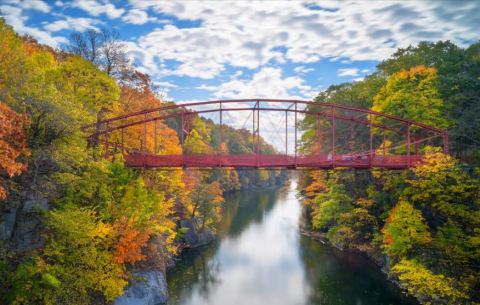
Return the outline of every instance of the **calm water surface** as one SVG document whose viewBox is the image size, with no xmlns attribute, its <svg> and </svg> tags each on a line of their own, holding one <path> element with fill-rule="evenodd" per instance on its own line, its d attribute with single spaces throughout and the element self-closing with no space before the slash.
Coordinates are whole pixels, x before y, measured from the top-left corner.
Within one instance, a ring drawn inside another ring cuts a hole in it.
<svg viewBox="0 0 480 305">
<path fill-rule="evenodd" d="M 308 305 L 408 305 L 417 303 L 403 296 L 399 290 L 387 281 L 385 277 L 373 263 L 359 255 L 343 253 L 301 235 L 299 229 L 301 206 L 299 201 L 295 196 L 295 182 L 289 187 L 278 190 L 246 191 L 229 194 L 226 198 L 224 217 L 217 230 L 218 236 L 216 243 L 204 248 L 187 251 L 178 264 L 167 276 L 169 289 L 169 305 Z"/>
</svg>

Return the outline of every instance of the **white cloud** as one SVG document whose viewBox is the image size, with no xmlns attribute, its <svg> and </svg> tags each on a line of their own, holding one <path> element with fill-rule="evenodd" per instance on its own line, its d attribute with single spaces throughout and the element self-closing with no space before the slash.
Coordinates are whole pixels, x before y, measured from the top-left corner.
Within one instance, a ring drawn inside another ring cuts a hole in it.
<svg viewBox="0 0 480 305">
<path fill-rule="evenodd" d="M 157 20 L 157 18 L 151 17 L 149 17 L 147 13 L 145 11 L 138 9 L 132 9 L 127 12 L 122 18 L 122 20 L 128 23 L 133 24 L 140 25 L 144 24 L 148 22 L 155 21 Z"/>
<path fill-rule="evenodd" d="M 158 81 L 160 82 L 155 82 L 155 84 L 161 87 L 166 88 L 175 88 L 179 87 L 177 85 L 167 81 Z"/>
<path fill-rule="evenodd" d="M 24 10 L 20 7 L 7 5 L 0 5 L 0 11 L 8 24 L 12 26 L 15 30 L 17 32 L 23 35 L 29 34 L 36 39 L 41 43 L 47 44 L 54 47 L 58 46 L 61 43 L 68 42 L 64 37 L 56 36 L 52 36 L 49 32 L 41 30 L 37 28 L 27 26 L 25 23 L 29 18 L 23 14 Z"/>
<path fill-rule="evenodd" d="M 117 8 L 111 3 L 107 1 L 85 0 L 75 0 L 70 6 L 78 8 L 83 10 L 92 16 L 98 16 L 102 14 L 107 15 L 111 19 L 119 18 L 126 11 L 122 8 Z"/>
<path fill-rule="evenodd" d="M 149 9 L 157 13 L 173 16 L 182 20 L 194 20 L 201 24 L 197 27 L 180 27 L 169 25 L 155 30 L 139 38 L 135 48 L 136 54 L 153 62 L 157 60 L 175 60 L 181 63 L 169 74 L 205 78 L 213 78 L 224 70 L 225 65 L 255 69 L 271 62 L 283 63 L 288 60 L 297 63 L 313 63 L 323 58 L 340 59 L 344 62 L 360 60 L 380 60 L 389 56 L 399 47 L 405 47 L 423 40 L 452 40 L 461 45 L 480 38 L 477 29 L 480 23 L 476 12 L 480 11 L 480 1 L 462 2 L 408 2 L 393 1 L 377 2 L 354 1 L 330 2 L 320 2 L 318 6 L 333 8 L 328 10 L 315 9 L 301 2 L 290 1 L 252 2 L 237 1 L 207 2 L 155 1 L 129 0 L 135 9 L 144 10 Z M 146 71 L 151 70 L 150 66 L 145 66 Z"/>
<path fill-rule="evenodd" d="M 350 76 L 358 76 L 359 74 L 359 69 L 355 68 L 342 68 L 337 70 L 337 75 L 341 77 Z"/>
<path fill-rule="evenodd" d="M 55 21 L 46 25 L 44 28 L 50 32 L 55 32 L 63 30 L 71 30 L 78 31 L 82 32 L 88 29 L 92 29 L 99 30 L 93 25 L 101 23 L 99 20 L 88 18 L 74 18 L 66 16 L 65 19 Z"/>
<path fill-rule="evenodd" d="M 50 12 L 51 9 L 49 5 L 45 2 L 41 0 L 8 0 L 1 1 L 5 4 L 8 4 L 15 5 L 23 10 L 33 10 L 41 12 L 46 13 Z"/>
<path fill-rule="evenodd" d="M 309 86 L 304 84 L 304 80 L 298 76 L 282 77 L 282 72 L 281 68 L 264 67 L 256 73 L 248 80 L 232 79 L 217 86 L 211 86 L 203 85 L 196 88 L 212 92 L 213 96 L 217 98 L 233 99 L 238 98 L 291 98 L 310 99 L 318 92 Z M 297 94 L 292 91 L 298 91 Z"/>
<path fill-rule="evenodd" d="M 314 68 L 308 68 L 304 66 L 299 66 L 294 68 L 294 71 L 299 74 L 305 74 L 311 72 L 315 70 Z"/>
</svg>

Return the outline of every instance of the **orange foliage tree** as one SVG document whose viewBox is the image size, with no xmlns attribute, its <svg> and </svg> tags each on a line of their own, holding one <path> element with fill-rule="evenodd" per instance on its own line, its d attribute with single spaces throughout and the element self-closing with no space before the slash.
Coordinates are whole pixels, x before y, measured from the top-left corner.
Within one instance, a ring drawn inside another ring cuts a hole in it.
<svg viewBox="0 0 480 305">
<path fill-rule="evenodd" d="M 24 129 L 23 126 L 29 124 L 29 120 L 27 116 L 23 114 L 18 114 L 5 104 L 0 101 L 0 171 L 6 173 L 10 178 L 23 172 L 27 167 L 27 163 L 17 160 L 22 157 L 27 157 L 30 153 L 27 147 Z M 0 185 L 0 200 L 6 199 L 7 194 L 6 189 Z"/>
<path fill-rule="evenodd" d="M 126 148 L 143 148 L 149 152 L 160 154 L 181 154 L 181 149 L 176 132 L 164 123 L 164 122 L 158 121 L 135 125 L 124 130 L 124 144 Z M 119 114 L 134 112 L 146 109 L 156 108 L 163 105 L 153 90 L 152 85 L 148 76 L 139 72 L 135 72 L 125 76 L 121 83 L 120 107 L 117 110 Z M 120 141 L 121 134 L 119 130 L 116 134 L 112 135 L 115 141 Z"/>
<path fill-rule="evenodd" d="M 133 224 L 125 219 L 127 218 L 123 218 L 116 222 L 114 226 L 116 231 L 118 235 L 118 242 L 116 243 L 113 258 L 116 264 L 131 264 L 145 259 L 145 255 L 142 254 L 141 250 L 144 245 L 146 245 L 149 238 L 148 232 L 142 231 L 132 225 Z"/>
<path fill-rule="evenodd" d="M 311 181 L 305 188 L 305 195 L 306 197 L 305 204 L 312 204 L 314 199 L 318 193 L 327 191 L 327 187 L 326 182 L 327 178 L 325 172 L 320 170 L 316 170 L 318 171 L 312 171 L 309 175 L 309 177 Z"/>
</svg>

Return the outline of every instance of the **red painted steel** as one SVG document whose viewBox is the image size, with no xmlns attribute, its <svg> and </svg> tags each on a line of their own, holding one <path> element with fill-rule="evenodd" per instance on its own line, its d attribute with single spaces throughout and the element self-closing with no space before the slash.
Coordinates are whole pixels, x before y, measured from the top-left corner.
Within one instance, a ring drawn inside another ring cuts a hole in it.
<svg viewBox="0 0 480 305">
<path fill-rule="evenodd" d="M 235 168 L 309 168 L 330 169 L 336 167 L 347 167 L 360 169 L 364 169 L 374 167 L 379 167 L 393 169 L 404 169 L 409 167 L 409 161 L 408 156 L 403 155 L 387 156 L 373 156 L 371 159 L 367 154 L 354 156 L 350 155 L 338 155 L 333 158 L 329 155 L 297 156 L 297 158 L 293 155 L 285 156 L 284 154 L 266 155 L 187 155 L 165 155 L 143 154 L 139 153 L 137 154 L 130 154 L 125 156 L 125 164 L 130 167 L 151 168 L 166 168 L 185 167 L 208 168 L 220 167 Z M 421 156 L 411 156 L 410 163 L 415 164 L 421 161 Z"/>
<path fill-rule="evenodd" d="M 90 144 L 103 144 L 106 157 L 115 153 L 123 153 L 126 166 L 154 168 L 191 167 L 207 168 L 216 167 L 249 168 L 315 168 L 324 169 L 336 167 L 365 168 L 379 167 L 394 169 L 404 169 L 414 166 L 421 161 L 420 144 L 427 144 L 434 140 L 441 139 L 444 152 L 448 153 L 448 132 L 442 129 L 390 115 L 344 105 L 295 100 L 265 99 L 243 99 L 239 100 L 221 100 L 182 104 L 173 104 L 152 109 L 148 109 L 106 119 L 85 127 L 84 130 L 97 128 L 88 138 Z M 218 138 L 220 148 L 223 140 L 223 113 L 228 111 L 252 111 L 252 154 L 244 155 L 227 155 L 220 152 L 210 155 L 192 155 L 183 148 L 190 131 L 190 122 L 193 117 L 201 114 L 219 112 L 220 122 Z M 285 111 L 285 153 L 261 155 L 260 126 L 260 111 Z M 182 149 L 182 155 L 157 155 L 157 121 L 179 118 L 179 139 Z M 317 147 L 311 156 L 299 153 L 297 139 L 298 127 L 297 114 L 316 116 L 315 122 Z M 365 152 L 354 152 L 357 142 L 354 137 L 353 123 L 364 126 L 369 130 Z M 321 141 L 326 138 L 320 135 L 320 117 L 330 122 L 329 126 L 331 135 L 329 154 L 322 153 L 318 150 L 325 147 Z M 139 147 L 126 147 L 125 142 L 129 128 L 143 125 Z M 294 155 L 288 155 L 288 112 L 294 112 Z M 347 122 L 347 131 L 342 132 L 347 134 L 348 152 L 343 151 L 338 138 L 343 134 L 337 131 L 342 122 Z M 153 150 L 149 151 L 147 140 L 147 124 L 153 122 L 154 129 Z M 376 139 L 383 145 L 374 144 L 374 129 L 378 129 L 382 135 Z M 386 133 L 391 135 L 395 141 L 387 148 Z M 411 153 L 410 145 L 415 145 L 415 154 Z M 227 106 L 232 104 L 243 105 L 237 108 Z M 197 107 L 211 107 L 207 109 L 192 110 Z M 315 110 L 308 109 L 307 106 L 315 106 Z M 304 105 L 305 109 L 300 109 L 299 105 Z M 278 105 L 288 105 L 283 108 Z M 113 136 L 119 131 L 119 136 Z M 266 107 L 269 103 L 273 107 Z M 381 150 L 378 155 L 376 149 Z"/>
</svg>

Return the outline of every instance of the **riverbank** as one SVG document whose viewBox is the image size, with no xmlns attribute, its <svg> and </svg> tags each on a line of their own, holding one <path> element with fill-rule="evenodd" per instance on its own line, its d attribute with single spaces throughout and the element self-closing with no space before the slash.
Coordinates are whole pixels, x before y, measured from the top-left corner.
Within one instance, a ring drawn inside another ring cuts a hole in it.
<svg viewBox="0 0 480 305">
<path fill-rule="evenodd" d="M 376 249 L 369 245 L 351 247 L 350 245 L 338 244 L 333 242 L 329 239 L 327 234 L 313 229 L 311 223 L 311 210 L 303 204 L 302 215 L 302 220 L 300 226 L 300 233 L 305 236 L 321 244 L 335 249 L 344 253 L 353 253 L 364 257 L 376 265 L 380 271 L 386 275 L 389 282 L 395 285 L 398 289 L 402 290 L 404 294 L 414 298 L 414 296 L 408 294 L 408 293 L 400 284 L 400 282 L 389 275 L 389 264 L 390 258 L 382 253 L 381 249 Z M 417 303 L 421 300 L 416 299 Z M 305 199 L 299 199 L 303 201 Z"/>
</svg>

